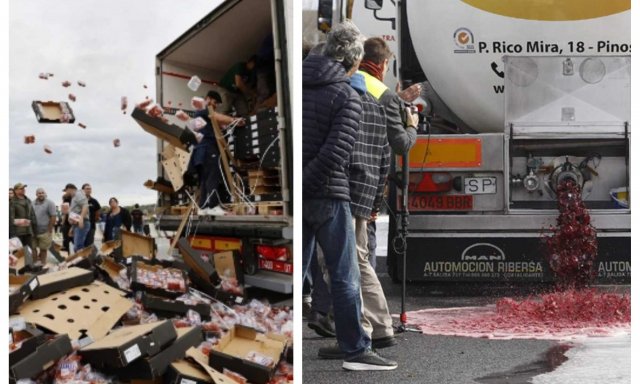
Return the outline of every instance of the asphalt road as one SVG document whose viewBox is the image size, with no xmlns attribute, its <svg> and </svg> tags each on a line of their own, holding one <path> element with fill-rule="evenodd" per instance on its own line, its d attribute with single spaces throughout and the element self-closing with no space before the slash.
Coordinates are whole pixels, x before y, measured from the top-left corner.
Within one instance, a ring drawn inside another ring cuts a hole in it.
<svg viewBox="0 0 640 384">
<path fill-rule="evenodd" d="M 384 356 L 396 360 L 399 364 L 398 370 L 382 372 L 353 372 L 343 371 L 340 360 L 325 360 L 317 358 L 317 352 L 320 347 L 331 345 L 335 340 L 318 337 L 304 322 L 303 331 L 303 382 L 316 384 L 329 383 L 405 383 L 464 384 L 468 383 L 509 384 L 530 383 L 533 377 L 551 371 L 566 360 L 567 351 L 560 342 L 541 340 L 496 340 L 443 336 L 430 336 L 417 333 L 404 333 L 397 336 L 399 342 L 397 346 L 378 351 Z M 472 306 L 478 306 L 494 303 L 498 298 L 506 296 L 525 296 L 536 293 L 537 287 L 516 287 L 511 286 L 489 287 L 485 285 L 455 284 L 446 285 L 422 284 L 409 284 L 407 290 L 406 310 L 410 311 L 428 308 Z M 392 314 L 400 314 L 401 286 L 393 283 L 386 273 L 386 258 L 380 256 L 386 254 L 386 233 L 388 222 L 383 218 L 378 227 L 377 271 L 387 298 Z"/>
<path fill-rule="evenodd" d="M 318 337 L 305 323 L 303 335 L 303 375 L 304 383 L 371 383 L 375 382 L 396 383 L 432 383 L 436 384 L 461 383 L 515 384 L 528 382 L 532 376 L 549 370 L 545 355 L 557 342 L 536 340 L 496 340 L 441 336 L 429 336 L 416 333 L 405 333 L 398 335 L 399 345 L 379 351 L 383 356 L 396 360 L 400 364 L 397 370 L 386 372 L 346 372 L 341 367 L 341 361 L 318 359 L 317 354 L 318 348 L 330 345 L 335 341 Z M 451 287 L 416 285 L 410 285 L 408 289 L 407 304 L 407 311 L 437 307 L 450 307 L 484 305 L 493 302 L 500 296 L 501 290 L 490 292 L 483 292 L 474 287 Z M 400 286 L 391 282 L 390 278 L 383 273 L 379 273 L 390 307 L 391 312 L 396 314 L 400 312 Z M 384 260 L 379 258 L 380 263 L 378 269 L 384 269 Z"/>
</svg>

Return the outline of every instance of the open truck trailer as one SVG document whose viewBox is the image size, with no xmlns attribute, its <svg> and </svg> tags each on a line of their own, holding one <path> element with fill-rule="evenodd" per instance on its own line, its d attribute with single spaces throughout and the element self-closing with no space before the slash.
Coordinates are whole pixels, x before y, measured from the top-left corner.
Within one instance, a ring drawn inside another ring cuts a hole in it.
<svg viewBox="0 0 640 384">
<path fill-rule="evenodd" d="M 561 1 L 508 3 L 497 5 L 490 1 L 319 0 L 306 2 L 317 8 L 305 9 L 306 19 L 320 30 L 327 31 L 338 19 L 351 18 L 366 37 L 381 36 L 395 54 L 385 82 L 392 90 L 398 80 L 404 84 L 422 83 L 422 115 L 416 143 L 408 154 L 409 178 L 407 205 L 410 214 L 406 242 L 398 234 L 403 201 L 399 182 L 389 184 L 390 217 L 387 262 L 392 278 L 402 277 L 402 247 L 406 246 L 408 281 L 546 282 L 552 280 L 541 239 L 557 221 L 556 185 L 567 178 L 579 183 L 598 238 L 597 281 L 601 283 L 630 283 L 631 268 L 629 165 L 630 115 L 630 2 L 603 3 L 601 7 L 586 7 Z M 305 27 L 305 39 L 313 43 L 322 40 L 321 33 Z M 389 180 L 402 180 L 400 155 L 395 157 L 395 176 Z"/>
<path fill-rule="evenodd" d="M 209 216 L 197 214 L 197 209 L 193 210 L 188 218 L 185 212 L 192 202 L 197 185 L 183 186 L 181 174 L 187 161 L 189 144 L 182 145 L 182 156 L 176 156 L 174 165 L 169 157 L 175 154 L 169 143 L 161 137 L 157 141 L 158 178 L 155 183 L 158 194 L 157 206 L 159 211 L 157 228 L 162 231 L 175 231 L 175 236 L 186 237 L 194 251 L 205 253 L 211 260 L 214 253 L 225 251 L 235 251 L 243 270 L 245 287 L 256 287 L 291 295 L 293 287 L 292 241 L 293 205 L 291 106 L 291 70 L 290 66 L 292 1 L 230 0 L 224 2 L 159 53 L 156 58 L 156 102 L 163 107 L 167 123 L 182 127 L 186 125 L 174 116 L 179 109 L 192 116 L 191 98 L 195 96 L 203 97 L 233 64 L 245 61 L 257 52 L 265 40 L 272 34 L 277 98 L 277 107 L 247 118 L 247 127 L 236 127 L 234 135 L 227 139 L 230 150 L 230 171 L 235 182 L 246 187 L 246 195 L 232 202 L 236 214 L 225 216 Z M 250 164 L 234 158 L 234 139 L 235 133 L 257 132 L 266 128 L 271 133 L 268 150 L 262 143 L 254 149 L 259 161 L 264 156 L 266 161 Z M 196 93 L 186 85 L 193 75 L 200 77 L 202 82 Z M 259 253 L 280 254 L 280 259 L 262 257 Z M 175 165 L 183 167 L 176 172 Z M 167 181 L 176 181 L 177 186 Z"/>
</svg>

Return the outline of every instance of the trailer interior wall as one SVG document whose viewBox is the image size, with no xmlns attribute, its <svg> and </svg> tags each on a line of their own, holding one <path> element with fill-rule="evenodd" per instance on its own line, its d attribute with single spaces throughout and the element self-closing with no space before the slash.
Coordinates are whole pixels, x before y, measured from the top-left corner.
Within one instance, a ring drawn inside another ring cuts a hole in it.
<svg viewBox="0 0 640 384">
<path fill-rule="evenodd" d="M 291 55 L 291 17 L 293 1 L 271 0 L 227 0 L 172 43 L 156 56 L 157 100 L 163 107 L 181 109 L 188 112 L 193 111 L 191 104 L 192 97 L 197 96 L 203 97 L 234 64 L 246 60 L 257 52 L 268 35 L 273 33 L 276 68 L 279 118 L 283 127 L 291 127 L 290 107 L 291 77 L 291 67 L 288 62 Z M 288 202 L 283 216 L 288 217 L 292 211 L 292 197 L 290 193 L 292 182 L 291 160 L 287 154 L 291 152 L 291 139 L 289 130 L 284 130 L 286 138 L 281 136 L 280 145 L 282 160 L 281 174 L 284 200 Z M 196 75 L 203 81 L 196 93 L 188 88 L 187 84 L 192 75 Z M 181 126 L 185 126 L 170 113 L 166 115 L 171 122 Z M 166 178 L 162 165 L 158 163 L 158 176 Z M 165 145 L 163 141 L 158 140 L 158 153 L 162 153 Z M 166 201 L 160 193 L 158 203 L 161 207 Z"/>
<path fill-rule="evenodd" d="M 208 69 L 221 75 L 237 62 L 246 60 L 257 51 L 263 40 L 272 30 L 271 9 L 269 1 L 259 0 L 227 1 L 199 23 L 207 25 L 200 28 L 194 28 L 179 38 L 177 42 L 158 55 L 165 61 L 175 64 L 182 64 Z M 187 40 L 188 34 L 193 34 Z"/>
</svg>

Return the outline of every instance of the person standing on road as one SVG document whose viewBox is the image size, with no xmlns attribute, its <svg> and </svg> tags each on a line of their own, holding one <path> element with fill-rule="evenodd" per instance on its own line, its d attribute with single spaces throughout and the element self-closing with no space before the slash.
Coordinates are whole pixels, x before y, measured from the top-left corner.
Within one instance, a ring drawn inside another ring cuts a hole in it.
<svg viewBox="0 0 640 384">
<path fill-rule="evenodd" d="M 349 160 L 357 135 L 362 106 L 359 97 L 349 84 L 349 78 L 357 69 L 363 54 L 362 42 L 364 38 L 354 24 L 348 21 L 334 27 L 328 35 L 322 55 L 308 56 L 303 63 L 303 272 L 303 281 L 306 276 L 316 241 L 323 248 L 330 277 L 337 339 L 340 347 L 345 356 L 342 368 L 349 370 L 391 370 L 397 368 L 397 363 L 383 358 L 371 349 L 371 341 L 361 324 L 360 276 L 356 256 L 354 227 L 351 220 L 349 180 L 348 175 Z"/>
<path fill-rule="evenodd" d="M 47 259 L 48 251 L 52 243 L 53 231 L 57 217 L 56 207 L 54 202 L 48 199 L 45 190 L 39 187 L 36 191 L 36 198 L 34 202 L 34 209 L 37 223 L 36 232 L 36 237 L 34 243 L 34 250 L 38 248 L 38 259 L 41 264 L 45 266 Z"/>
<path fill-rule="evenodd" d="M 131 229 L 131 214 L 123 207 L 119 206 L 118 200 L 114 197 L 109 199 L 110 212 L 106 216 L 106 220 L 103 241 L 107 241 L 120 239 L 120 232 L 123 225 L 129 232 Z"/>
<path fill-rule="evenodd" d="M 81 186 L 88 200 L 89 207 L 90 229 L 85 240 L 84 247 L 87 247 L 93 245 L 95 240 L 96 222 L 99 216 L 100 211 L 101 207 L 99 202 L 94 198 L 92 196 L 92 188 L 90 184 L 86 183 Z"/>
<path fill-rule="evenodd" d="M 71 201 L 69 211 L 69 222 L 72 226 L 74 252 L 77 252 L 84 247 L 85 241 L 91 227 L 90 222 L 88 198 L 83 191 L 78 189 L 74 184 L 70 183 L 65 186 L 65 192 L 67 196 L 71 197 Z"/>
<path fill-rule="evenodd" d="M 31 200 L 25 195 L 25 190 L 27 186 L 21 183 L 16 183 L 13 189 L 15 194 L 14 198 L 10 200 L 9 211 L 9 238 L 18 237 L 22 243 L 22 245 L 32 247 L 32 245 L 36 231 L 36 217 Z"/>
<path fill-rule="evenodd" d="M 61 198 L 63 202 L 61 206 L 62 221 L 62 225 L 61 229 L 63 237 L 63 241 L 62 250 L 68 252 L 70 251 L 70 243 L 73 241 L 72 236 L 73 236 L 71 223 L 69 221 L 69 210 L 71 202 L 71 197 L 67 195 L 66 190 Z"/>
<path fill-rule="evenodd" d="M 134 204 L 134 208 L 131 212 L 132 222 L 133 226 L 133 230 L 135 233 L 142 234 L 144 233 L 143 228 L 143 216 L 144 216 L 142 211 L 140 208 L 139 204 Z"/>
<path fill-rule="evenodd" d="M 358 136 L 350 159 L 349 176 L 351 202 L 350 206 L 356 235 L 356 248 L 361 279 L 360 279 L 362 298 L 362 322 L 364 330 L 371 337 L 373 349 L 386 348 L 397 344 L 394 335 L 393 324 L 383 290 L 376 273 L 369 260 L 367 223 L 376 219 L 382 203 L 389 168 L 390 152 L 388 143 L 384 108 L 367 92 L 363 76 L 357 72 L 351 78 L 351 84 L 361 97 L 363 110 L 360 121 Z M 342 358 L 343 354 L 336 345 L 320 349 L 319 356 L 325 358 Z"/>
</svg>

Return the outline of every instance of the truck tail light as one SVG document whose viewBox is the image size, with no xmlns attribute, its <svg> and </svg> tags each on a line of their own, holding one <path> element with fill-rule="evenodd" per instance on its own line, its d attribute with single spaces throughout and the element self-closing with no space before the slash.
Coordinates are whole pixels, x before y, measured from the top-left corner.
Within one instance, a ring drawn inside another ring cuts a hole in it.
<svg viewBox="0 0 640 384">
<path fill-rule="evenodd" d="M 285 261 L 289 258 L 287 247 L 280 246 L 258 245 L 256 247 L 256 251 L 259 255 L 268 260 L 272 260 Z"/>
<path fill-rule="evenodd" d="M 414 173 L 410 174 L 409 183 L 409 190 L 419 192 L 449 192 L 452 188 L 452 177 L 450 173 L 442 172 L 424 172 L 422 173 Z"/>
</svg>

